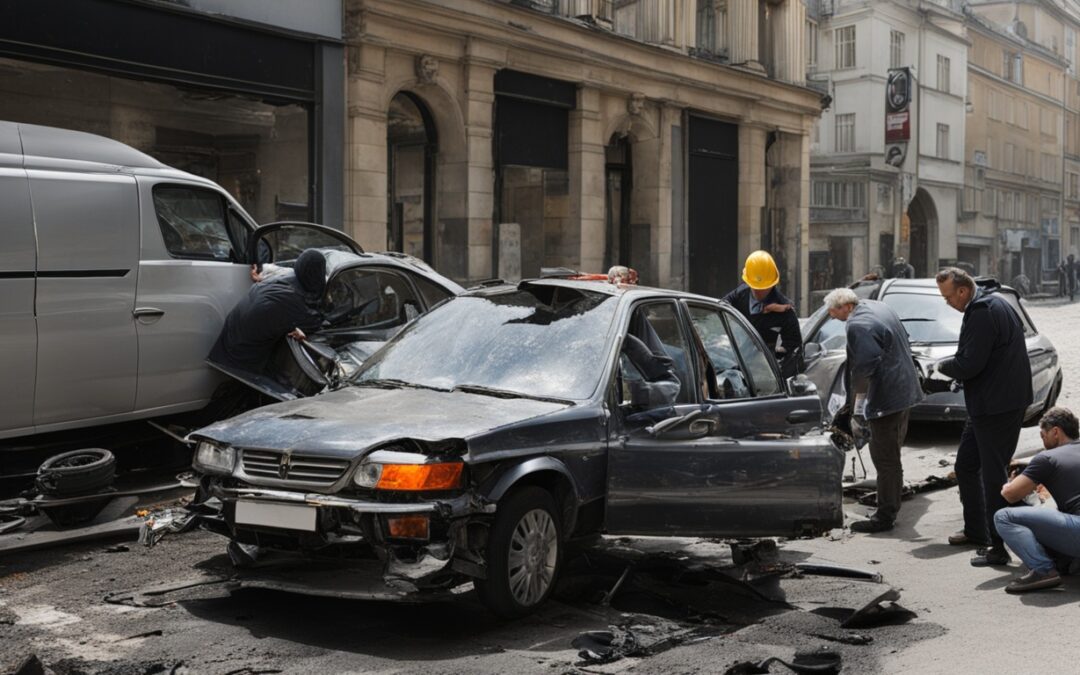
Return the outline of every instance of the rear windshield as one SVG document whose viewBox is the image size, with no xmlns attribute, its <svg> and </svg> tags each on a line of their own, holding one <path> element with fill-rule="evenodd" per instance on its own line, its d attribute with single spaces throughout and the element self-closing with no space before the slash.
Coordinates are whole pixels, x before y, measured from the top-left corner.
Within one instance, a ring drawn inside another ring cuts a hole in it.
<svg viewBox="0 0 1080 675">
<path fill-rule="evenodd" d="M 908 293 L 888 293 L 881 299 L 898 314 L 906 329 L 912 342 L 931 343 L 958 342 L 963 317 L 962 313 L 951 308 L 940 295 Z"/>
<path fill-rule="evenodd" d="M 595 391 L 604 368 L 617 299 L 608 295 L 561 288 L 542 287 L 532 290 L 521 290 L 485 297 L 468 296 L 454 298 L 416 320 L 364 364 L 354 383 L 387 379 L 443 389 L 472 385 L 530 395 L 575 400 L 589 399 Z"/>
</svg>

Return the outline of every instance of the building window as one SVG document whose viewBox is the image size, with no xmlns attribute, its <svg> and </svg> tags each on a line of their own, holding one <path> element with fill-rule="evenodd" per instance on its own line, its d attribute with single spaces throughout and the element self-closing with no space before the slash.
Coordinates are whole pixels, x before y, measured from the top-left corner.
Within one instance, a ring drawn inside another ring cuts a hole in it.
<svg viewBox="0 0 1080 675">
<path fill-rule="evenodd" d="M 835 123 L 835 152 L 853 152 L 855 149 L 855 114 L 847 114 L 837 115 Z"/>
<path fill-rule="evenodd" d="M 615 32 L 644 42 L 667 44 L 673 43 L 675 3 L 658 0 L 615 0 L 614 5 L 614 19 L 613 23 Z"/>
<path fill-rule="evenodd" d="M 1046 153 L 1042 153 L 1042 180 L 1050 182 L 1057 182 L 1057 174 L 1058 158 L 1054 155 Z"/>
<path fill-rule="evenodd" d="M 980 199 L 982 191 L 972 186 L 969 185 L 964 187 L 963 207 L 963 211 L 969 213 L 975 213 L 980 211 Z"/>
<path fill-rule="evenodd" d="M 899 68 L 903 66 L 904 60 L 904 46 L 905 36 L 901 31 L 892 30 L 890 33 L 890 68 Z"/>
<path fill-rule="evenodd" d="M 1057 137 L 1058 116 L 1056 111 L 1045 109 L 1040 109 L 1040 129 L 1042 134 L 1051 137 Z"/>
<path fill-rule="evenodd" d="M 1068 177 L 1068 194 L 1070 199 L 1075 200 L 1080 199 L 1080 174 L 1069 172 Z"/>
<path fill-rule="evenodd" d="M 1025 165 L 1022 172 L 1035 172 L 1036 170 L 1035 154 L 1033 150 L 1027 149 L 1025 156 Z"/>
<path fill-rule="evenodd" d="M 1015 145 L 1007 142 L 1004 144 L 1003 155 L 1004 153 L 1003 164 L 1001 169 L 1008 172 L 1015 172 Z"/>
<path fill-rule="evenodd" d="M 1021 53 L 1007 51 L 1003 51 L 1002 74 L 1003 78 L 1018 84 L 1023 84 L 1023 58 Z"/>
<path fill-rule="evenodd" d="M 726 53 L 727 47 L 726 37 L 727 33 L 727 5 L 726 0 L 698 0 L 697 11 L 697 46 L 700 50 L 717 55 Z"/>
<path fill-rule="evenodd" d="M 1000 121 L 1002 118 L 1002 95 L 996 90 L 991 89 L 988 93 L 989 102 L 988 109 L 988 115 L 990 119 Z"/>
<path fill-rule="evenodd" d="M 1028 129 L 1028 104 L 1022 101 L 1017 103 L 1017 111 L 1016 122 L 1019 127 L 1023 129 Z"/>
<path fill-rule="evenodd" d="M 856 45 L 855 41 L 856 31 L 856 27 L 853 25 L 836 29 L 834 33 L 835 37 L 835 63 L 837 69 L 849 69 L 856 67 Z"/>
<path fill-rule="evenodd" d="M 949 125 L 942 124 L 938 123 L 937 126 L 937 157 L 944 159 L 949 159 Z"/>
<path fill-rule="evenodd" d="M 982 213 L 987 216 L 994 217 L 997 215 L 997 199 L 998 197 L 996 189 L 988 188 L 985 192 L 984 198 L 982 202 Z"/>
<path fill-rule="evenodd" d="M 951 92 L 950 77 L 951 60 L 947 57 L 938 54 L 937 59 L 937 87 L 940 91 L 947 92 Z"/>
<path fill-rule="evenodd" d="M 1076 71 L 1076 57 L 1077 35 L 1075 30 L 1071 27 L 1066 26 L 1065 31 L 1065 52 L 1064 56 L 1067 63 L 1067 71 L 1069 75 L 1075 75 Z"/>
<path fill-rule="evenodd" d="M 837 181 L 820 181 L 814 180 L 812 194 L 812 206 L 817 207 L 844 208 L 865 208 L 866 204 L 865 189 L 865 184 L 860 183 Z"/>
<path fill-rule="evenodd" d="M 808 67 L 816 67 L 818 62 L 818 43 L 819 31 L 817 23 L 807 19 L 806 26 L 806 59 Z"/>
</svg>

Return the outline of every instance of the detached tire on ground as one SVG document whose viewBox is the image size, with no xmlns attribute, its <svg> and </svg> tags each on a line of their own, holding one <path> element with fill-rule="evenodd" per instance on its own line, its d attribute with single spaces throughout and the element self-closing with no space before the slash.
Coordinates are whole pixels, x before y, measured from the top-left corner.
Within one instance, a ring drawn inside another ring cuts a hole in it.
<svg viewBox="0 0 1080 675">
<path fill-rule="evenodd" d="M 561 566 L 563 537 L 559 510 L 552 495 L 541 487 L 527 486 L 514 491 L 499 503 L 494 523 L 488 539 L 487 562 L 487 580 L 476 580 L 475 585 L 479 598 L 492 612 L 507 618 L 520 617 L 532 612 L 548 598 L 554 587 Z"/>
<path fill-rule="evenodd" d="M 49 458 L 39 467 L 35 483 L 38 490 L 44 495 L 59 498 L 91 494 L 111 487 L 115 474 L 116 459 L 110 451 L 98 448 L 90 448 L 63 453 Z"/>
</svg>

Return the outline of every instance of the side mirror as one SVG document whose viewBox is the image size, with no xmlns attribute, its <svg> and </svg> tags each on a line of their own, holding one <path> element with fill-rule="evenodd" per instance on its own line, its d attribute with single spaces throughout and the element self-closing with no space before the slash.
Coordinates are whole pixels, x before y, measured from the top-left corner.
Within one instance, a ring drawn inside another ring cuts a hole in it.
<svg viewBox="0 0 1080 675">
<path fill-rule="evenodd" d="M 799 374 L 788 378 L 788 389 L 791 395 L 796 396 L 804 396 L 817 394 L 817 386 L 803 374 Z"/>
<path fill-rule="evenodd" d="M 824 351 L 823 347 L 818 343 L 809 342 L 804 344 L 803 351 L 804 359 L 807 360 L 820 356 Z"/>
</svg>

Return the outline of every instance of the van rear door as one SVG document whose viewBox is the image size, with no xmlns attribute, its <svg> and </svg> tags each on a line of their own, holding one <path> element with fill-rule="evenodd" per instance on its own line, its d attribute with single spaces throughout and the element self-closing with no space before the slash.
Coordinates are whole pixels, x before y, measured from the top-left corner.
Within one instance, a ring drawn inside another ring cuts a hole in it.
<svg viewBox="0 0 1080 675">
<path fill-rule="evenodd" d="M 36 225 L 38 258 L 36 303 L 38 335 L 38 350 L 34 421 L 40 432 L 64 423 L 105 419 L 133 411 L 136 395 L 138 347 L 133 316 L 139 249 L 139 205 L 135 179 L 131 175 L 81 172 L 65 168 L 49 168 L 50 162 L 33 162 L 31 144 L 24 134 L 27 168 Z"/>
<path fill-rule="evenodd" d="M 34 314 L 35 272 L 35 252 L 33 219 L 28 182 L 22 159 L 21 145 L 16 124 L 0 121 L 0 237 L 3 243 L 0 247 L 0 346 L 0 369 L 6 386 L 0 387 L 0 437 L 30 433 L 33 422 L 33 415 L 37 337 Z"/>
</svg>

